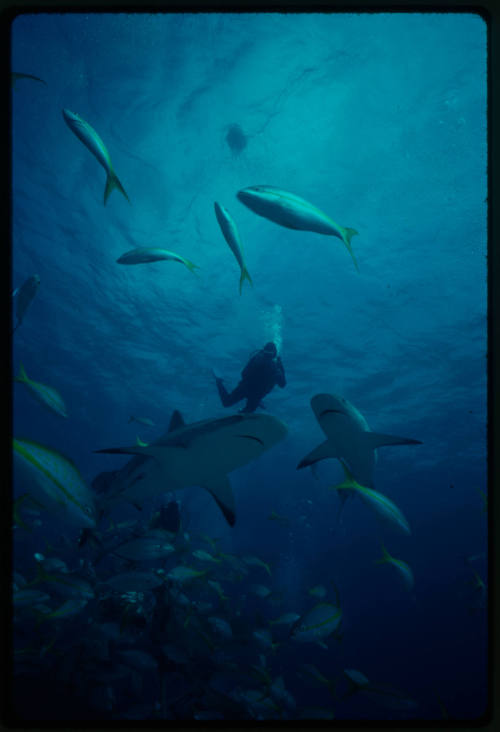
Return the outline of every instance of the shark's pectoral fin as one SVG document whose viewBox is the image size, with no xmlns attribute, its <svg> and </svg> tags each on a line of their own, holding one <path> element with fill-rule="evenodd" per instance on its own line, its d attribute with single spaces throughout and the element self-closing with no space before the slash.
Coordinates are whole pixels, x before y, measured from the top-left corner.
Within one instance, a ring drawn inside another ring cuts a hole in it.
<svg viewBox="0 0 500 732">
<path fill-rule="evenodd" d="M 236 520 L 235 511 L 235 504 L 234 497 L 229 479 L 227 476 L 223 476 L 223 477 L 204 482 L 203 487 L 212 495 L 230 526 L 234 525 Z"/>
<path fill-rule="evenodd" d="M 418 440 L 391 435 L 367 431 L 362 433 L 361 437 L 365 446 L 372 449 L 376 449 L 381 446 L 418 444 L 422 444 L 422 442 Z"/>
<path fill-rule="evenodd" d="M 339 456 L 335 452 L 330 442 L 327 440 L 318 446 L 302 459 L 297 466 L 297 470 L 311 465 L 321 460 L 328 458 L 338 458 Z"/>
<path fill-rule="evenodd" d="M 126 454 L 148 456 L 155 457 L 156 455 L 154 449 L 150 446 L 144 446 L 134 445 L 136 446 L 122 447 L 101 449 L 99 450 L 93 450 L 97 453 L 118 454 Z"/>
</svg>

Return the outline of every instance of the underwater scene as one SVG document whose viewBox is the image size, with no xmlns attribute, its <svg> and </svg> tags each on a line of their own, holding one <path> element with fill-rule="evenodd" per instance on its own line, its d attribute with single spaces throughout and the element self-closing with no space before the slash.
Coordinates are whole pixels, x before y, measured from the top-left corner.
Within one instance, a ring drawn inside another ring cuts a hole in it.
<svg viewBox="0 0 500 732">
<path fill-rule="evenodd" d="M 102 13 L 25 13 L 11 24 L 12 565 L 10 715 L 16 721 L 149 720 L 285 721 L 482 720 L 488 712 L 487 283 L 487 25 L 472 13 Z"/>
</svg>

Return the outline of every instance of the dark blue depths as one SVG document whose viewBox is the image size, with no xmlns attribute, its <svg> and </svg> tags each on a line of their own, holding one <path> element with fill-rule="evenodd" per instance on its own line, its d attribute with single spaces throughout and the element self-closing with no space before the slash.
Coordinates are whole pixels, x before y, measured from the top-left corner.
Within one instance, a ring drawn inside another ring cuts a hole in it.
<svg viewBox="0 0 500 732">
<path fill-rule="evenodd" d="M 221 406 L 210 369 L 216 369 L 232 388 L 251 353 L 272 339 L 280 348 L 288 384 L 265 397 L 265 410 L 288 425 L 288 436 L 264 455 L 231 473 L 237 522 L 230 528 L 212 497 L 199 486 L 157 493 L 138 508 L 125 502 L 111 509 L 91 532 L 67 523 L 26 498 L 17 504 L 13 532 L 13 709 L 21 719 L 477 719 L 487 706 L 486 308 L 485 26 L 474 15 L 165 15 L 41 15 L 16 18 L 12 30 L 12 70 L 38 77 L 16 79 L 12 89 L 13 202 L 12 289 L 37 273 L 41 283 L 12 340 L 13 377 L 23 364 L 30 379 L 57 389 L 68 408 L 66 419 L 43 407 L 21 382 L 13 385 L 13 436 L 39 442 L 73 461 L 88 486 L 103 471 L 117 470 L 130 458 L 93 452 L 102 448 L 154 441 L 164 433 L 176 408 L 188 423 L 237 413 Z M 412 533 L 398 533 L 360 495 L 346 498 L 328 488 L 345 480 L 337 459 L 297 472 L 297 463 L 324 439 L 308 402 L 317 393 L 338 393 L 355 405 L 373 430 L 418 439 L 423 444 L 379 448 L 373 487 L 401 509 Z M 340 238 L 289 229 L 254 214 L 236 199 L 237 190 L 259 184 L 273 185 L 309 200 L 339 224 L 359 231 L 352 242 L 359 273 Z M 155 529 L 160 507 L 175 499 L 180 507 L 180 529 L 163 537 L 173 550 L 160 558 L 121 557 L 118 547 Z M 64 122 L 62 108 L 76 112 L 100 134 L 131 203 L 115 188 L 103 206 L 106 173 Z M 239 288 L 240 270 L 213 213 L 214 201 L 222 202 L 237 223 L 251 281 Z M 136 247 L 162 247 L 196 263 L 196 274 L 174 260 L 124 267 L 116 259 Z M 409 590 L 395 565 L 377 563 L 383 547 L 411 568 L 415 583 Z M 31 490 L 24 479 L 14 480 L 14 502 Z M 201 574 L 180 580 L 168 572 L 186 566 Z M 112 580 L 125 572 L 135 574 L 117 585 Z M 128 421 L 131 415 L 154 422 Z"/>
</svg>

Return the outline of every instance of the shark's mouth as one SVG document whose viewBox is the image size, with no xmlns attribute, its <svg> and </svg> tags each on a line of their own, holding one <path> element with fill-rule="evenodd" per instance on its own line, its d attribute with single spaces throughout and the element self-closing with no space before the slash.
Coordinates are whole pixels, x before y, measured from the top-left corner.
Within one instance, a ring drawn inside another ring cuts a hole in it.
<svg viewBox="0 0 500 732">
<path fill-rule="evenodd" d="M 238 435 L 236 436 L 240 437 L 253 440 L 258 442 L 258 443 L 264 447 L 265 447 L 264 442 L 259 438 L 255 436 L 251 435 Z"/>
<path fill-rule="evenodd" d="M 326 409 L 320 413 L 319 418 L 320 418 L 330 413 L 346 414 L 343 410 L 331 409 Z"/>
</svg>

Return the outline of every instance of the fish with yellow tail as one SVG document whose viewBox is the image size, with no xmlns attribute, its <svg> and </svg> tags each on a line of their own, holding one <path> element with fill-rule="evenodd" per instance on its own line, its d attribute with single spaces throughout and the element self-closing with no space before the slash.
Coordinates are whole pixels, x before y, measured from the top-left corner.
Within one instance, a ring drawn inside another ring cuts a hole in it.
<svg viewBox="0 0 500 732">
<path fill-rule="evenodd" d="M 253 287 L 253 283 L 245 264 L 243 257 L 241 242 L 238 230 L 234 221 L 225 207 L 221 206 L 218 202 L 214 202 L 214 206 L 216 217 L 224 237 L 229 247 L 233 253 L 239 265 L 241 272 L 239 287 L 239 291 L 241 296 L 243 282 L 246 278 Z"/>
<path fill-rule="evenodd" d="M 395 567 L 398 573 L 402 579 L 408 591 L 414 588 L 414 579 L 412 571 L 408 564 L 399 559 L 392 557 L 383 544 L 382 546 L 383 557 L 373 562 L 376 564 L 390 564 Z"/>
<path fill-rule="evenodd" d="M 164 249 L 152 247 L 145 247 L 135 249 L 125 253 L 117 259 L 117 263 L 129 265 L 146 263 L 150 263 L 162 261 L 176 261 L 184 265 L 192 272 L 199 267 L 178 254 Z"/>
<path fill-rule="evenodd" d="M 342 500 L 349 492 L 358 494 L 366 504 L 368 504 L 383 521 L 390 524 L 401 532 L 409 534 L 411 533 L 409 525 L 406 519 L 398 507 L 386 496 L 375 490 L 362 485 L 355 480 L 344 462 L 340 459 L 345 475 L 345 480 L 341 483 L 329 488 L 338 492 L 341 496 Z"/>
<path fill-rule="evenodd" d="M 109 195 L 115 188 L 119 190 L 130 203 L 128 196 L 117 176 L 113 168 L 109 153 L 101 138 L 91 126 L 77 114 L 65 108 L 62 112 L 65 120 L 68 126 L 72 131 L 95 157 L 105 170 L 107 175 L 106 184 L 104 194 L 104 205 L 106 205 Z"/>
<path fill-rule="evenodd" d="M 237 198 L 246 206 L 255 213 L 276 223 L 287 228 L 335 236 L 341 239 L 349 252 L 358 271 L 359 267 L 351 247 L 351 238 L 358 233 L 355 229 L 338 225 L 327 215 L 309 202 L 294 194 L 269 185 L 256 185 L 240 190 L 237 194 Z"/>
<path fill-rule="evenodd" d="M 45 508 L 55 515 L 59 515 L 66 523 L 83 528 L 96 528 L 96 509 L 92 492 L 86 485 L 74 463 L 63 455 L 52 449 L 30 440 L 22 439 L 13 439 L 14 469 L 14 478 L 29 486 L 30 495 Z"/>
<path fill-rule="evenodd" d="M 67 417 L 67 411 L 63 400 L 59 393 L 52 387 L 40 383 L 33 380 L 28 377 L 22 363 L 20 366 L 19 375 L 15 377 L 14 381 L 25 385 L 31 394 L 43 405 L 60 416 Z"/>
</svg>

